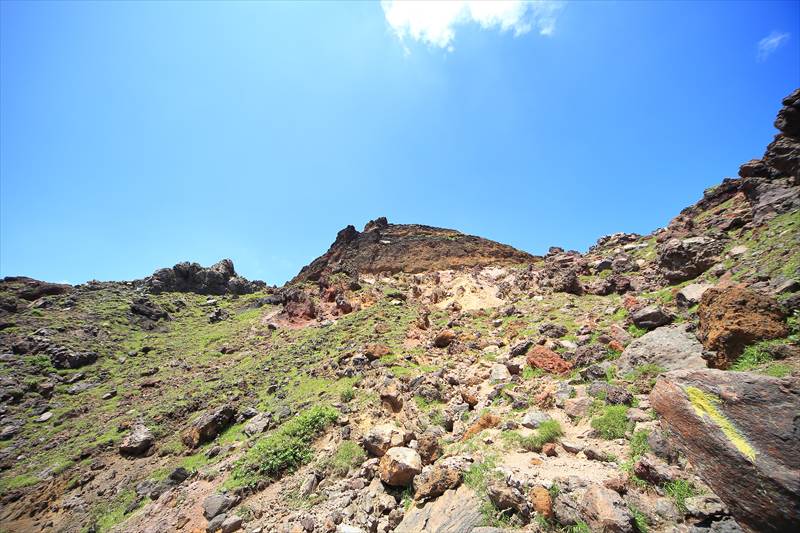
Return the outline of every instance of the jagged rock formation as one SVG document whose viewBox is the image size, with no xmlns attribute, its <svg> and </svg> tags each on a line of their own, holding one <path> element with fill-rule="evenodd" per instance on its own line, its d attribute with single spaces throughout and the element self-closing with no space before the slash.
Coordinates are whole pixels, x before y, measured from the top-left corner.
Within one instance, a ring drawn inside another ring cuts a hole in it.
<svg viewBox="0 0 800 533">
<path fill-rule="evenodd" d="M 361 233 L 351 225 L 338 232 L 336 239 L 327 252 L 302 269 L 292 282 L 315 281 L 326 275 L 343 272 L 352 276 L 381 272 L 394 273 L 400 272 L 413 273 L 480 266 L 517 264 L 532 261 L 533 256 L 509 246 L 478 237 L 463 234 L 458 231 L 414 224 L 410 225 L 389 224 L 384 216 L 366 224 Z"/>
<path fill-rule="evenodd" d="M 167 292 L 192 292 L 200 294 L 250 294 L 265 286 L 263 282 L 256 281 L 252 282 L 236 274 L 233 263 L 230 259 L 224 259 L 206 269 L 197 263 L 181 262 L 170 268 L 163 268 L 156 271 L 150 276 L 142 280 L 142 284 L 149 292 L 156 294 Z"/>
</svg>

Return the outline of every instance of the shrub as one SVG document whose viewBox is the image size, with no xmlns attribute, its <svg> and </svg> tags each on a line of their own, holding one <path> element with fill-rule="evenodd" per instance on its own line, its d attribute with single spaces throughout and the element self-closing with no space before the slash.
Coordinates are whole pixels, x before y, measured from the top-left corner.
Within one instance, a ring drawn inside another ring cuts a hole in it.
<svg viewBox="0 0 800 533">
<path fill-rule="evenodd" d="M 547 420 L 540 425 L 534 434 L 527 436 L 523 436 L 516 432 L 510 431 L 501 434 L 501 438 L 507 441 L 517 444 L 524 449 L 528 451 L 540 451 L 545 443 L 554 442 L 563 435 L 563 431 L 557 420 Z"/>
<path fill-rule="evenodd" d="M 685 503 L 686 499 L 697 495 L 697 491 L 693 484 L 684 480 L 679 479 L 669 482 L 663 486 L 665 493 L 671 497 L 682 514 L 687 511 Z"/>
<path fill-rule="evenodd" d="M 351 386 L 349 386 L 340 392 L 340 399 L 342 403 L 347 403 L 354 399 L 355 395 L 355 389 Z"/>
<path fill-rule="evenodd" d="M 350 469 L 359 465 L 365 460 L 366 456 L 365 452 L 356 442 L 347 440 L 342 442 L 339 446 L 336 451 L 323 465 L 326 469 L 339 476 L 344 476 L 348 473 Z"/>
<path fill-rule="evenodd" d="M 624 437 L 630 426 L 631 425 L 627 418 L 628 407 L 621 405 L 613 405 L 604 407 L 601 415 L 592 420 L 591 425 L 603 439 L 615 439 Z"/>
<path fill-rule="evenodd" d="M 337 419 L 337 411 L 329 406 L 316 406 L 305 411 L 287 422 L 271 434 L 259 440 L 235 466 L 232 472 L 232 481 L 247 485 L 256 482 L 255 476 L 260 475 L 275 478 L 288 471 L 292 471 L 311 460 L 313 456 L 312 441 L 331 423 Z"/>
</svg>

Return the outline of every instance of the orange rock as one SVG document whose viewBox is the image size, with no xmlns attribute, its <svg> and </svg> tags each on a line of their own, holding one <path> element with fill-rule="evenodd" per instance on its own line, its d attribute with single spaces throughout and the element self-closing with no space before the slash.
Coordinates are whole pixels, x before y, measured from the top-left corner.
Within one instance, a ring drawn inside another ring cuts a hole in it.
<svg viewBox="0 0 800 533">
<path fill-rule="evenodd" d="M 461 441 L 465 441 L 484 430 L 489 428 L 496 427 L 500 422 L 500 418 L 497 416 L 490 413 L 484 413 L 465 433 Z"/>
<path fill-rule="evenodd" d="M 557 453 L 556 448 L 554 443 L 545 443 L 542 447 L 542 453 L 545 455 L 549 457 L 553 457 L 557 456 Z"/>
<path fill-rule="evenodd" d="M 564 373 L 569 371 L 573 367 L 570 363 L 562 359 L 558 354 L 551 350 L 542 346 L 534 346 L 528 354 L 527 359 L 528 364 L 534 368 L 539 368 L 548 372 L 555 373 Z"/>
<path fill-rule="evenodd" d="M 548 490 L 541 486 L 535 486 L 531 492 L 529 497 L 531 505 L 536 513 L 548 519 L 553 518 L 552 500 Z"/>
</svg>

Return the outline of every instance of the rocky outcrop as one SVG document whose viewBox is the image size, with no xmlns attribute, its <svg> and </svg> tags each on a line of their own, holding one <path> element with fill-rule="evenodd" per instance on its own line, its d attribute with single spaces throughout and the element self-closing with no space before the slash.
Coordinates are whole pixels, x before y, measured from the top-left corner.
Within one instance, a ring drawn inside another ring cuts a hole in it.
<svg viewBox="0 0 800 533">
<path fill-rule="evenodd" d="M 395 273 L 400 272 L 412 273 L 490 265 L 507 265 L 531 262 L 534 257 L 513 247 L 478 237 L 463 234 L 457 231 L 421 225 L 389 224 L 385 217 L 368 222 L 361 233 L 349 225 L 338 233 L 336 239 L 327 252 L 302 269 L 291 282 L 316 281 L 327 275 L 342 272 L 352 275 L 383 272 Z"/>
<path fill-rule="evenodd" d="M 739 174 L 743 177 L 770 177 L 775 178 L 787 176 L 796 178 L 800 177 L 800 88 L 782 100 L 783 107 L 778 113 L 774 125 L 780 132 L 768 146 L 762 159 L 749 161 L 740 168 Z"/>
<path fill-rule="evenodd" d="M 151 431 L 145 426 L 141 424 L 136 424 L 133 428 L 129 435 L 124 438 L 121 443 L 119 449 L 121 455 L 131 457 L 140 457 L 148 454 L 154 442 L 154 437 Z"/>
<path fill-rule="evenodd" d="M 800 523 L 798 504 L 800 497 L 800 434 L 797 430 L 800 410 L 800 380 L 793 378 L 780 379 L 750 373 L 730 372 L 708 369 L 673 371 L 662 376 L 651 393 L 650 401 L 703 479 L 728 506 L 737 521 L 755 531 L 778 532 L 797 530 Z"/>
<path fill-rule="evenodd" d="M 255 281 L 251 282 L 236 274 L 233 263 L 230 259 L 224 259 L 206 269 L 197 263 L 181 262 L 170 268 L 165 268 L 157 270 L 150 276 L 139 282 L 145 289 L 154 294 L 165 292 L 188 292 L 219 295 L 226 294 L 249 294 L 265 286 L 263 282 Z"/>
<path fill-rule="evenodd" d="M 636 339 L 627 346 L 616 363 L 621 372 L 627 372 L 646 364 L 656 365 L 666 370 L 673 370 L 689 368 L 706 368 L 707 364 L 703 357 L 703 346 L 691 332 L 687 331 L 687 325 L 675 325 L 657 328 Z"/>
<path fill-rule="evenodd" d="M 717 262 L 724 247 L 723 242 L 704 236 L 699 236 L 682 239 L 673 238 L 659 246 L 657 250 L 657 263 L 660 271 L 666 280 L 672 283 L 682 282 L 696 277 L 704 272 Z"/>
<path fill-rule="evenodd" d="M 715 355 L 710 357 L 709 366 L 720 368 L 728 368 L 742 353 L 746 346 L 760 340 L 784 337 L 789 333 L 785 321 L 785 314 L 775 299 L 741 286 L 732 287 L 708 289 L 703 295 L 698 310 L 700 323 L 698 335 L 708 349 L 715 351 Z"/>
</svg>

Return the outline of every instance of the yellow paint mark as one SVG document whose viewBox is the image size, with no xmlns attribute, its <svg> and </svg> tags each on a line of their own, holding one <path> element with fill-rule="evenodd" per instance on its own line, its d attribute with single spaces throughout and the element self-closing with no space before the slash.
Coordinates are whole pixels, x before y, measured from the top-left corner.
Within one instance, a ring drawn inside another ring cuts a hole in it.
<svg viewBox="0 0 800 533">
<path fill-rule="evenodd" d="M 755 462 L 756 451 L 734 425 L 722 414 L 718 408 L 721 401 L 718 397 L 713 394 L 707 393 L 695 387 L 686 387 L 685 390 L 696 413 L 700 418 L 704 415 L 708 416 L 722 431 L 732 444 L 746 457 L 752 462 Z"/>
</svg>

